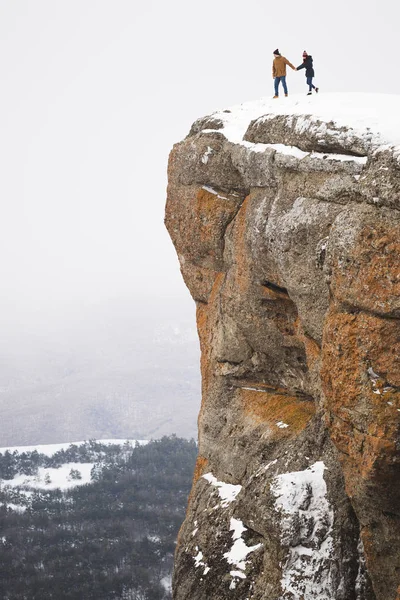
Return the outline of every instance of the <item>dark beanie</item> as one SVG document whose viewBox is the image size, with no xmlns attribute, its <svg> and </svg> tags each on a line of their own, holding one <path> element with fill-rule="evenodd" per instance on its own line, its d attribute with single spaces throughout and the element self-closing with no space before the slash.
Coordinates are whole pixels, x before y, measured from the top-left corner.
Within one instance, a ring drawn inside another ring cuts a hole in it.
<svg viewBox="0 0 400 600">
<path fill-rule="evenodd" d="M 277 49 L 272 53 L 275 55 L 281 56 L 280 55 L 280 53 L 278 49 Z"/>
</svg>

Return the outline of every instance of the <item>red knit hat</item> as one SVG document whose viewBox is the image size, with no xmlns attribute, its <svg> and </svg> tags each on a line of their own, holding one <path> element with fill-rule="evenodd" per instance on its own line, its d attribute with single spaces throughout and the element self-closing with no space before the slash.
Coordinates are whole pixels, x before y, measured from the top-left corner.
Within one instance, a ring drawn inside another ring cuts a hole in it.
<svg viewBox="0 0 400 600">
<path fill-rule="evenodd" d="M 303 57 L 306 58 L 308 55 L 306 51 L 304 49 L 303 53 Z"/>
</svg>

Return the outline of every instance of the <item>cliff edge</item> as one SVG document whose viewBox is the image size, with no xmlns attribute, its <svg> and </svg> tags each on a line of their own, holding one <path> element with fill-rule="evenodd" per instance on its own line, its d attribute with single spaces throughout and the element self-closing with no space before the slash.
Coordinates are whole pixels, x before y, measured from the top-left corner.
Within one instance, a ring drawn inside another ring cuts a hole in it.
<svg viewBox="0 0 400 600">
<path fill-rule="evenodd" d="M 197 322 L 201 346 L 202 404 L 199 419 L 199 455 L 186 518 L 178 539 L 174 578 L 175 600 L 237 599 L 272 600 L 400 600 L 400 121 L 400 97 L 357 94 L 331 95 L 255 101 L 196 120 L 187 138 L 174 146 L 170 156 L 166 224 L 179 258 L 182 274 L 197 306 Z"/>
</svg>

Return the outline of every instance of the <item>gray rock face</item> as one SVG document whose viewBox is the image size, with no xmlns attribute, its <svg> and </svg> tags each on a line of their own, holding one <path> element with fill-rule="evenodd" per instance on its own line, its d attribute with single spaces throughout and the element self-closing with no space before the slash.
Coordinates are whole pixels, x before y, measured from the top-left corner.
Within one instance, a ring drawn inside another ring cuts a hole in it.
<svg viewBox="0 0 400 600">
<path fill-rule="evenodd" d="M 178 540 L 174 579 L 174 599 L 345 600 L 399 600 L 400 568 L 400 413 L 399 324 L 400 270 L 399 167 L 394 149 L 379 146 L 376 135 L 311 115 L 262 114 L 250 120 L 237 135 L 234 110 L 197 120 L 186 139 L 174 147 L 170 159 L 166 225 L 175 244 L 184 278 L 197 305 L 197 321 L 202 353 L 202 406 L 199 417 L 199 456 L 186 518 Z"/>
</svg>

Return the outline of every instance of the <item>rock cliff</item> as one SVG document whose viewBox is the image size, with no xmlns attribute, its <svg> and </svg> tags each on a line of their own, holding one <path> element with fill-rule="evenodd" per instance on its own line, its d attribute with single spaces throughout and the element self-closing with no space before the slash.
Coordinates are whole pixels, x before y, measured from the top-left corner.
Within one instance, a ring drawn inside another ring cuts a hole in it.
<svg viewBox="0 0 400 600">
<path fill-rule="evenodd" d="M 272 600 L 400 600 L 400 227 L 399 98 L 356 95 L 318 97 L 249 103 L 197 120 L 185 140 L 175 145 L 170 156 L 166 224 L 178 254 L 182 274 L 197 306 L 197 323 L 201 346 L 202 402 L 199 418 L 199 454 L 187 514 L 178 539 L 174 579 L 175 600 L 237 599 Z"/>
</svg>

